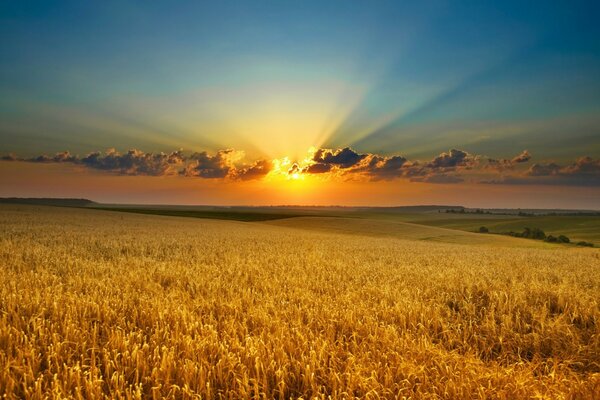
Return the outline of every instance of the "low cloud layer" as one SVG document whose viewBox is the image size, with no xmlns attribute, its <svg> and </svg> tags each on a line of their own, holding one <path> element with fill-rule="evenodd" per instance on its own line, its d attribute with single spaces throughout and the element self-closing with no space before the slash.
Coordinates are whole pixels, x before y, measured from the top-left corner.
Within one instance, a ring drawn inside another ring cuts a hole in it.
<svg viewBox="0 0 600 400">
<path fill-rule="evenodd" d="M 236 169 L 236 177 L 243 180 L 261 179 L 269 173 L 273 169 L 273 165 L 272 161 L 268 160 L 259 160 L 249 166 Z"/>
<path fill-rule="evenodd" d="M 530 153 L 526 150 L 524 150 L 524 151 L 512 159 L 511 162 L 514 164 L 522 163 L 527 162 L 531 159 L 531 157 Z"/>
<path fill-rule="evenodd" d="M 90 169 L 99 170 L 125 175 L 138 175 L 155 176 L 178 175 L 211 179 L 222 179 L 226 178 L 247 180 L 262 178 L 271 171 L 272 163 L 268 160 L 260 160 L 248 165 L 237 165 L 245 153 L 231 149 L 221 150 L 212 155 L 207 152 L 197 152 L 187 156 L 180 150 L 169 153 L 146 153 L 134 148 L 122 154 L 114 149 L 110 149 L 105 152 L 92 152 L 83 157 L 71 155 L 68 151 L 57 153 L 53 156 L 42 155 L 30 158 L 20 158 L 12 153 L 1 157 L 0 160 L 7 161 L 17 161 L 35 163 L 70 163 L 86 167 Z"/>
<path fill-rule="evenodd" d="M 526 149 L 513 157 L 499 159 L 471 153 L 458 149 L 451 149 L 428 160 L 411 160 L 401 155 L 384 155 L 369 153 L 360 153 L 346 146 L 339 149 L 320 148 L 312 151 L 307 159 L 302 162 L 292 162 L 286 158 L 277 160 L 261 159 L 246 163 L 244 152 L 231 149 L 226 149 L 211 153 L 205 151 L 187 154 L 180 150 L 169 153 L 148 153 L 135 149 L 123 153 L 110 149 L 103 153 L 93 152 L 82 157 L 63 151 L 52 156 L 42 155 L 30 158 L 21 158 L 11 153 L 0 157 L 1 161 L 40 163 L 70 163 L 91 169 L 126 175 L 140 175 L 155 176 L 176 175 L 193 178 L 241 180 L 254 180 L 273 175 L 288 177 L 303 175 L 313 175 L 317 177 L 372 181 L 401 179 L 417 182 L 440 184 L 473 183 L 519 185 L 526 184 L 600 186 L 600 160 L 582 156 L 572 163 L 564 165 L 552 161 L 529 164 L 533 157 Z"/>
<path fill-rule="evenodd" d="M 237 152 L 233 149 L 219 150 L 215 155 L 211 156 L 207 152 L 195 153 L 188 158 L 190 162 L 181 172 L 182 175 L 206 178 L 224 178 L 230 175 L 235 168 L 235 162 L 243 157 L 243 153 Z"/>
<path fill-rule="evenodd" d="M 522 164 L 526 163 L 530 161 L 532 157 L 530 153 L 526 150 L 525 150 L 519 154 L 511 159 L 497 159 L 487 158 L 487 165 L 485 165 L 485 168 L 502 172 L 512 170 Z"/>
<path fill-rule="evenodd" d="M 338 166 L 340 168 L 349 168 L 355 165 L 365 158 L 366 155 L 358 153 L 348 147 L 336 150 L 326 149 L 319 149 L 314 153 L 313 159 L 316 163 L 334 166 Z"/>
<path fill-rule="evenodd" d="M 462 150 L 453 149 L 446 153 L 442 153 L 438 156 L 433 159 L 427 166 L 433 169 L 438 169 L 449 170 L 460 167 L 471 167 L 477 162 L 478 158 L 477 156 L 474 156 Z"/>
<path fill-rule="evenodd" d="M 401 155 L 385 156 L 368 153 L 360 154 L 349 148 L 335 150 L 329 149 L 320 149 L 316 151 L 313 159 L 315 163 L 306 168 L 306 172 L 312 173 L 316 169 L 317 173 L 328 172 L 351 178 L 365 178 L 371 180 L 389 180 L 403 178 L 417 182 L 440 183 L 456 183 L 464 181 L 461 177 L 454 175 L 459 172 L 475 167 L 480 157 L 461 150 L 453 149 L 440 154 L 429 161 L 412 161 Z"/>
<path fill-rule="evenodd" d="M 80 159 L 70 155 L 66 152 L 61 154 L 60 162 L 69 162 L 78 163 L 90 168 L 99 170 L 112 171 L 127 175 L 145 175 L 156 176 L 176 174 L 177 168 L 183 165 L 184 158 L 180 150 L 168 154 L 164 153 L 146 153 L 134 149 L 122 154 L 113 149 L 109 149 L 106 153 L 94 152 Z"/>
<path fill-rule="evenodd" d="M 474 183 L 521 184 L 541 184 L 595 186 L 600 185 L 600 161 L 589 157 L 581 157 L 571 164 L 561 165 L 554 163 L 537 163 L 527 167 L 532 158 L 531 152 L 525 150 L 510 158 L 496 159 L 458 149 L 452 149 L 447 152 L 443 152 L 428 161 L 410 160 L 400 155 L 388 156 L 366 153 L 358 153 L 348 147 L 341 149 L 320 149 L 315 152 L 314 163 L 304 170 L 309 173 L 334 173 L 347 177 L 365 177 L 371 180 L 407 179 L 414 182 L 449 184 L 468 182 Z"/>
<path fill-rule="evenodd" d="M 551 185 L 597 186 L 600 186 L 600 159 L 596 160 L 588 156 L 578 158 L 575 162 L 562 166 L 556 163 L 538 163 L 534 164 L 523 173 L 519 175 L 515 174 L 502 177 L 501 179 L 487 181 L 484 183 L 503 184 L 514 184 L 521 185 L 528 184 Z"/>
</svg>

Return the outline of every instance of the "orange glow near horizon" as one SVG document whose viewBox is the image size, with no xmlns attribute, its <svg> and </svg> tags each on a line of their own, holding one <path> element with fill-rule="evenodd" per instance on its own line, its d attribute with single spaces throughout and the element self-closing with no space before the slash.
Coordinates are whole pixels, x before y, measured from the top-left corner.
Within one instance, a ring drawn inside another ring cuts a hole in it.
<svg viewBox="0 0 600 400">
<path fill-rule="evenodd" d="M 600 188 L 590 187 L 573 187 L 567 190 L 559 186 L 515 186 L 489 185 L 484 191 L 478 184 L 433 184 L 398 181 L 362 181 L 333 179 L 329 177 L 301 173 L 298 179 L 289 179 L 282 173 L 275 175 L 267 175 L 264 179 L 243 181 L 190 178 L 179 176 L 128 176 L 88 170 L 68 164 L 35 164 L 0 161 L 0 197 L 63 197 L 84 198 L 103 203 L 214 205 L 252 205 L 256 206 L 279 205 L 294 205 L 391 206 L 425 204 L 463 205 L 470 207 L 497 207 L 572 208 L 571 204 L 577 204 L 580 209 L 594 209 L 600 194 Z"/>
</svg>

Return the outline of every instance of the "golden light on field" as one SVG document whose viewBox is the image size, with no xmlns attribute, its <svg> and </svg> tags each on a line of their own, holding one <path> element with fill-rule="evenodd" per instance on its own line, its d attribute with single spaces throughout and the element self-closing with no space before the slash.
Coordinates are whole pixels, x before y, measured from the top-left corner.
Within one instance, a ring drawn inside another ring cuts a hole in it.
<svg viewBox="0 0 600 400">
<path fill-rule="evenodd" d="M 600 34 L 595 3 L 584 1 L 533 7 L 525 2 L 481 2 L 357 1 L 171 1 L 138 2 L 0 1 L 1 40 L 0 95 L 0 400 L 27 399 L 227 400 L 236 399 L 413 399 L 518 399 L 600 400 Z"/>
<path fill-rule="evenodd" d="M 0 366 L 0 398 L 167 398 L 171 399 L 236 398 L 412 398 L 485 399 L 558 398 L 597 399 L 600 382 L 599 366 L 598 253 L 597 249 L 573 249 L 496 235 L 478 235 L 468 232 L 452 234 L 446 229 L 356 218 L 290 218 L 264 222 L 243 222 L 129 214 L 98 210 L 2 205 L 0 231 Z"/>
</svg>

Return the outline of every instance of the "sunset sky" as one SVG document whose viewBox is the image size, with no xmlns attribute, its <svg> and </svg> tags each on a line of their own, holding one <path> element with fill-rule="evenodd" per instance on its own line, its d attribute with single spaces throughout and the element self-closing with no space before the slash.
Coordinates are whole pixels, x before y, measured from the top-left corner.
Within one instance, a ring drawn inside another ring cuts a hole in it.
<svg viewBox="0 0 600 400">
<path fill-rule="evenodd" d="M 0 196 L 55 197 L 84 197 L 110 203 L 263 205 L 267 204 L 366 205 L 452 204 L 479 207 L 600 208 L 600 7 L 598 2 L 510 2 L 246 1 L 183 2 L 83 1 L 36 2 L 7 0 L 0 3 Z"/>
</svg>

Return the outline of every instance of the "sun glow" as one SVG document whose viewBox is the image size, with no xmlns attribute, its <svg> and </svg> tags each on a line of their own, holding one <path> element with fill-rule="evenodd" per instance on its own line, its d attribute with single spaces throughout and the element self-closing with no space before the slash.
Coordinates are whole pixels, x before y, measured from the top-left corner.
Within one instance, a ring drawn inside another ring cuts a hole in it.
<svg viewBox="0 0 600 400">
<path fill-rule="evenodd" d="M 307 152 L 305 158 L 301 160 L 295 161 L 286 156 L 282 158 L 272 160 L 272 169 L 267 176 L 267 180 L 276 181 L 304 181 L 307 176 L 305 172 L 309 165 L 314 164 L 313 158 L 316 151 L 316 147 L 311 147 Z"/>
</svg>

